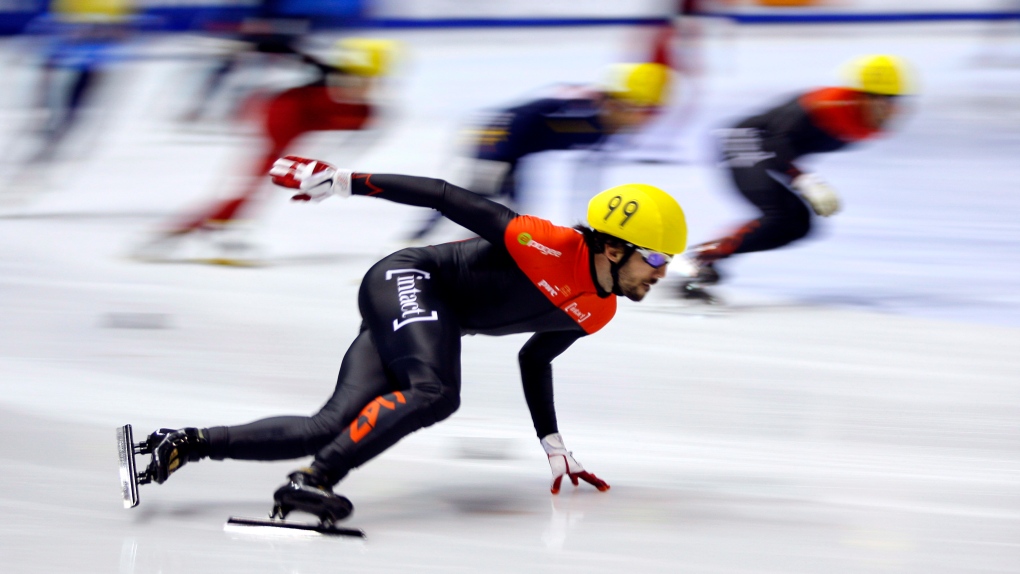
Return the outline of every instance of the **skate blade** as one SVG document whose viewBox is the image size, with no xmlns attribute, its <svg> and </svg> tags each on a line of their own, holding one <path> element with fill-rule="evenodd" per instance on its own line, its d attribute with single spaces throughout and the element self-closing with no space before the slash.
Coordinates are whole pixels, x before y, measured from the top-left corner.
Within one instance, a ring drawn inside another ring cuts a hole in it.
<svg viewBox="0 0 1020 574">
<path fill-rule="evenodd" d="M 723 305 L 724 301 L 712 291 L 700 286 L 695 286 L 689 285 L 682 289 L 678 294 L 677 299 L 687 305 L 694 307 L 698 306 L 705 307 L 718 307 Z"/>
<path fill-rule="evenodd" d="M 708 304 L 700 302 L 680 301 L 667 302 L 639 307 L 639 310 L 650 312 L 672 314 L 683 316 L 696 317 L 717 317 L 729 315 L 732 310 L 730 307 L 718 304 Z"/>
<path fill-rule="evenodd" d="M 197 258 L 191 261 L 200 264 L 230 267 L 263 267 L 268 265 L 263 261 L 252 259 L 231 258 L 223 257 L 214 257 L 212 258 Z"/>
<path fill-rule="evenodd" d="M 714 296 L 710 301 L 700 298 L 689 298 L 672 295 L 646 299 L 635 306 L 636 310 L 643 312 L 664 313 L 695 317 L 710 317 L 726 315 L 731 311 L 731 307 L 724 302 L 720 297 Z"/>
<path fill-rule="evenodd" d="M 132 428 L 130 424 L 117 428 L 117 442 L 119 455 L 120 475 L 124 508 L 133 508 L 139 504 L 138 483 L 137 473 L 134 456 L 134 448 Z"/>
<path fill-rule="evenodd" d="M 360 529 L 330 525 L 301 523 L 277 519 L 267 519 L 236 517 L 229 517 L 223 529 L 234 531 L 242 531 L 250 529 L 269 529 L 284 532 L 300 532 L 330 536 L 336 536 L 366 538 L 366 534 Z"/>
<path fill-rule="evenodd" d="M 207 265 L 227 267 L 248 268 L 253 268 L 266 267 L 270 265 L 268 261 L 256 259 L 251 259 L 220 257 L 183 257 L 163 256 L 143 254 L 132 254 L 128 257 L 133 261 L 141 263 L 160 264 L 199 265 Z"/>
</svg>

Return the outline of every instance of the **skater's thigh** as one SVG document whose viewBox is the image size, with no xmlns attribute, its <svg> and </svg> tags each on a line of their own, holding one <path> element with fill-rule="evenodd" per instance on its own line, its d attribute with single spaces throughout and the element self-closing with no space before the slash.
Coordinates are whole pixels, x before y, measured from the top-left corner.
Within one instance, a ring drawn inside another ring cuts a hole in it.
<svg viewBox="0 0 1020 574">
<path fill-rule="evenodd" d="M 731 174 L 738 191 L 749 201 L 765 214 L 773 214 L 799 208 L 802 203 L 792 191 L 784 184 L 779 181 L 764 167 L 757 166 L 748 168 L 731 169 Z"/>
<path fill-rule="evenodd" d="M 350 424 L 365 405 L 375 398 L 393 391 L 398 390 L 392 378 L 388 376 L 368 329 L 363 329 L 348 350 L 342 362 L 334 393 L 315 417 L 330 420 L 340 427 Z"/>
<path fill-rule="evenodd" d="M 460 327 L 437 277 L 438 269 L 422 250 L 403 250 L 383 260 L 368 272 L 359 295 L 359 303 L 363 317 L 370 330 L 383 365 L 402 387 L 409 383 L 403 371 L 410 369 L 429 371 L 444 384 L 460 387 Z"/>
</svg>

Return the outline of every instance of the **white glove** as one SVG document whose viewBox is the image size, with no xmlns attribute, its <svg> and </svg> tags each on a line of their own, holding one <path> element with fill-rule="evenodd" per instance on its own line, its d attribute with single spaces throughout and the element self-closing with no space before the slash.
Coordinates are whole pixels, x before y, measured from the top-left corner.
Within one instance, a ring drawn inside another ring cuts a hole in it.
<svg viewBox="0 0 1020 574">
<path fill-rule="evenodd" d="M 349 170 L 341 170 L 328 163 L 317 160 L 295 156 L 286 156 L 275 161 L 269 173 L 274 184 L 284 187 L 301 190 L 291 198 L 298 201 L 321 201 L 332 195 L 347 197 L 351 195 L 351 177 L 353 172 Z"/>
<path fill-rule="evenodd" d="M 816 214 L 823 217 L 828 217 L 840 210 L 840 201 L 836 191 L 815 174 L 803 173 L 792 180 L 791 187 L 801 195 L 808 203 Z"/>
<path fill-rule="evenodd" d="M 550 490 L 554 494 L 559 493 L 562 480 L 565 475 L 569 477 L 574 486 L 578 486 L 580 479 L 594 486 L 600 491 L 607 491 L 610 487 L 607 483 L 596 476 L 588 472 L 573 458 L 572 453 L 566 450 L 561 437 L 558 433 L 553 433 L 540 440 L 548 457 L 553 477 Z"/>
</svg>

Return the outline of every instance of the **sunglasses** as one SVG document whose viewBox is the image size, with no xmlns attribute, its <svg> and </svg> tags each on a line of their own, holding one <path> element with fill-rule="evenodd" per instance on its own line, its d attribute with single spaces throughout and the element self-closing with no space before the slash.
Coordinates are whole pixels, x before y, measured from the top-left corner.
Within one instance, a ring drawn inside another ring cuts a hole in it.
<svg viewBox="0 0 1020 574">
<path fill-rule="evenodd" d="M 672 262 L 673 256 L 648 249 L 639 247 L 635 247 L 635 252 L 639 254 L 646 263 L 652 267 L 657 269 Z"/>
</svg>

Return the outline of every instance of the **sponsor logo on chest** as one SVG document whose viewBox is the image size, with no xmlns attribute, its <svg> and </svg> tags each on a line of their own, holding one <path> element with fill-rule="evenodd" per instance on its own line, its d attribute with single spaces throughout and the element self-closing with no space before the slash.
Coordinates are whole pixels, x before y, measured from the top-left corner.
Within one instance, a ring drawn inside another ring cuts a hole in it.
<svg viewBox="0 0 1020 574">
<path fill-rule="evenodd" d="M 551 297 L 557 297 L 560 295 L 560 291 L 557 287 L 553 286 L 544 279 L 542 279 L 536 284 L 541 288 L 545 290 L 549 295 Z"/>
<path fill-rule="evenodd" d="M 398 300 L 400 308 L 400 319 L 393 319 L 393 330 L 396 331 L 409 323 L 424 321 L 438 321 L 438 311 L 430 311 L 423 307 L 423 303 L 418 297 L 422 290 L 418 288 L 418 281 L 430 280 L 430 273 L 415 269 L 395 269 L 386 271 L 385 280 L 395 280 Z"/>
<path fill-rule="evenodd" d="M 518 234 L 518 242 L 523 245 L 537 250 L 544 255 L 556 257 L 561 257 L 562 253 L 533 240 L 532 236 L 528 232 Z"/>
</svg>

